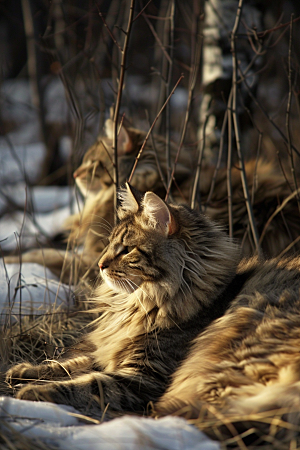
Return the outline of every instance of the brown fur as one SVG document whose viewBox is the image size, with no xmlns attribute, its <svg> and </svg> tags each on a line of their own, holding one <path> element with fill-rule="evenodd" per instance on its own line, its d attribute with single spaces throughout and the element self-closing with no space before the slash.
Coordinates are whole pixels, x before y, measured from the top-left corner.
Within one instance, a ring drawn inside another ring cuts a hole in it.
<svg viewBox="0 0 300 450">
<path fill-rule="evenodd" d="M 17 392 L 17 397 L 32 400 L 44 400 L 72 405 L 86 413 L 99 416 L 109 403 L 110 413 L 145 412 L 150 401 L 155 403 L 156 415 L 177 414 L 193 419 L 201 427 L 203 419 L 213 415 L 235 421 L 238 430 L 242 431 L 252 426 L 241 420 L 244 415 L 268 413 L 269 417 L 275 414 L 274 409 L 283 408 L 286 419 L 294 423 L 299 419 L 300 391 L 300 294 L 300 258 L 274 259 L 263 261 L 256 257 L 239 261 L 239 250 L 217 226 L 203 215 L 183 206 L 168 206 L 150 191 L 143 197 L 128 187 L 120 194 L 122 203 L 119 213 L 120 222 L 113 230 L 108 248 L 100 260 L 99 267 L 105 282 L 96 289 L 94 296 L 100 316 L 83 342 L 78 344 L 70 357 L 36 366 L 26 363 L 11 368 L 7 374 L 7 382 L 12 383 L 35 381 Z"/>
<path fill-rule="evenodd" d="M 35 380 L 57 380 L 50 383 L 29 385 L 21 389 L 17 394 L 18 398 L 47 400 L 52 402 L 69 404 L 89 414 L 101 415 L 104 407 L 109 403 L 111 412 L 133 411 L 137 413 L 145 412 L 150 401 L 156 401 L 164 393 L 172 374 L 186 354 L 191 342 L 205 326 L 224 312 L 228 301 L 228 293 L 223 292 L 227 282 L 233 277 L 239 256 L 239 250 L 219 228 L 194 211 L 182 206 L 167 206 L 154 194 L 148 191 L 142 202 L 136 199 L 129 189 L 122 194 L 123 206 L 119 211 L 120 224 L 113 230 L 108 247 L 99 264 L 106 284 L 101 285 L 95 290 L 94 298 L 100 318 L 96 322 L 93 330 L 82 343 L 77 345 L 72 355 L 57 362 L 51 362 L 36 366 L 26 363 L 13 367 L 7 374 L 7 382 L 16 383 Z"/>
<path fill-rule="evenodd" d="M 203 420 L 207 409 L 223 418 L 221 429 L 224 433 L 224 423 L 233 421 L 239 433 L 247 430 L 256 419 L 255 427 L 267 433 L 267 421 L 264 425 L 262 413 L 268 412 L 268 417 L 285 415 L 285 420 L 298 424 L 300 399 L 300 358 L 299 354 L 300 342 L 299 332 L 300 328 L 300 259 L 295 259 L 260 261 L 256 259 L 242 261 L 237 268 L 237 273 L 254 270 L 224 315 L 213 323 L 195 339 L 192 348 L 185 361 L 173 376 L 173 382 L 155 407 L 158 415 L 173 414 L 182 415 L 190 419 Z M 209 405 L 214 405 L 211 411 Z M 293 429 L 288 426 L 287 431 Z M 224 435 L 229 433 L 228 428 Z"/>
</svg>

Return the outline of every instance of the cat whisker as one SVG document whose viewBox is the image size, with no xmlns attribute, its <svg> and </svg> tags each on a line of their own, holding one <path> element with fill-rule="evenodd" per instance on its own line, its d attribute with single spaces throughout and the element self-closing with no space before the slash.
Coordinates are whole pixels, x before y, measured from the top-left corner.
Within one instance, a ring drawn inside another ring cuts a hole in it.
<svg viewBox="0 0 300 450">
<path fill-rule="evenodd" d="M 100 226 L 110 234 L 111 232 L 111 228 L 109 228 L 106 224 L 102 224 L 101 222 L 98 223 L 93 221 L 93 218 L 92 218 L 89 220 L 80 221 L 79 225 L 78 223 L 79 230 L 81 227 L 83 228 L 87 226 L 91 226 L 93 223 L 94 227 L 96 225 Z M 90 229 L 87 231 L 95 231 L 91 229 Z"/>
<path fill-rule="evenodd" d="M 96 217 L 100 219 L 102 220 L 100 221 L 106 222 L 106 223 L 112 230 L 113 226 L 107 219 L 106 219 L 100 215 L 96 214 L 94 214 L 94 217 Z"/>
<path fill-rule="evenodd" d="M 146 316 L 146 319 L 148 323 L 149 327 L 151 327 L 151 318 L 149 317 L 149 313 L 145 307 L 142 301 L 141 300 L 140 296 L 138 294 L 138 290 L 135 290 L 135 295 L 138 300 L 140 305 L 144 311 Z M 128 280 L 129 283 L 135 284 L 136 283 L 132 283 L 131 280 Z M 144 292 L 143 290 L 142 292 Z"/>
<path fill-rule="evenodd" d="M 130 293 L 135 290 L 131 287 L 130 282 L 128 279 L 124 279 L 126 280 L 122 280 L 122 284 L 124 288 L 124 290 L 130 294 Z"/>
</svg>

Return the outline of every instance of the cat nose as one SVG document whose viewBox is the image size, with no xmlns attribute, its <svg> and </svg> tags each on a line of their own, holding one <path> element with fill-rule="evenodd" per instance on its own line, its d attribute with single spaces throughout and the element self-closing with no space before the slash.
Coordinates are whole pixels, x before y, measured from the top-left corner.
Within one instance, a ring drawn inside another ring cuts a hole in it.
<svg viewBox="0 0 300 450">
<path fill-rule="evenodd" d="M 102 262 L 99 261 L 98 265 L 101 271 L 102 270 L 103 270 L 108 267 L 108 264 L 106 264 Z"/>
<path fill-rule="evenodd" d="M 73 176 L 75 179 L 78 175 L 77 169 L 76 171 L 74 171 Z"/>
</svg>

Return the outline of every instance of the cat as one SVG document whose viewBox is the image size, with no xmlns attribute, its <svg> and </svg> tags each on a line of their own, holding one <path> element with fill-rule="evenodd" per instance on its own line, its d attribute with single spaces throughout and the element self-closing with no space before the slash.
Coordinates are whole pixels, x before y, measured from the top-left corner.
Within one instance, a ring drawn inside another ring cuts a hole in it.
<svg viewBox="0 0 300 450">
<path fill-rule="evenodd" d="M 99 317 L 93 325 L 93 329 L 65 358 L 35 366 L 25 362 L 11 368 L 7 373 L 7 382 L 11 384 L 34 382 L 18 390 L 17 397 L 30 400 L 43 400 L 71 405 L 86 414 L 101 416 L 107 404 L 111 413 L 133 412 L 142 414 L 146 412 L 149 402 L 156 402 L 165 391 L 172 374 L 186 355 L 193 339 L 213 320 L 222 315 L 228 305 L 230 291 L 238 292 L 244 275 L 239 276 L 234 286 L 229 282 L 235 275 L 235 269 L 239 259 L 239 249 L 220 228 L 201 214 L 184 206 L 168 206 L 155 193 L 147 192 L 143 197 L 128 186 L 121 194 L 122 204 L 118 211 L 120 223 L 113 229 L 107 249 L 99 261 L 100 271 L 105 282 L 97 287 L 93 295 Z M 47 384 L 41 384 L 42 380 L 47 380 Z"/>
<path fill-rule="evenodd" d="M 217 225 L 201 213 L 184 206 L 168 205 L 155 194 L 149 191 L 143 196 L 128 185 L 121 195 L 122 203 L 118 211 L 120 223 L 113 229 L 107 249 L 99 261 L 99 268 L 105 283 L 96 288 L 94 296 L 100 316 L 94 324 L 94 328 L 74 350 L 75 354 L 67 358 L 38 365 L 23 363 L 8 370 L 6 379 L 9 384 L 34 382 L 21 388 L 16 395 L 20 399 L 48 401 L 70 405 L 87 414 L 99 416 L 107 406 L 112 415 L 127 412 L 147 414 L 149 403 L 154 403 L 154 415 L 176 414 L 201 421 L 204 406 L 211 405 L 222 417 L 252 412 L 270 411 L 271 416 L 275 407 L 295 408 L 300 406 L 300 257 L 262 260 L 258 257 L 240 259 L 240 247 Z"/>
</svg>

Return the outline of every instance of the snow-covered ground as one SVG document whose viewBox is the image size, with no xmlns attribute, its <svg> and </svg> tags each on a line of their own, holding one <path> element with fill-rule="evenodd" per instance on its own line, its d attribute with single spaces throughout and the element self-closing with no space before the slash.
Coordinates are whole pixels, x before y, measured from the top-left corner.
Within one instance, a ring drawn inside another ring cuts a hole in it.
<svg viewBox="0 0 300 450">
<path fill-rule="evenodd" d="M 26 436 L 43 441 L 46 444 L 51 445 L 63 450 L 150 450 L 216 450 L 220 449 L 219 443 L 212 441 L 194 427 L 188 424 L 184 419 L 173 417 L 166 417 L 158 420 L 127 416 L 103 423 L 87 424 L 85 419 L 74 408 L 46 403 L 34 403 L 23 400 L 18 400 L 0 396 L 0 419 L 5 418 L 7 425 Z M 0 420 L 0 426 L 4 432 L 6 425 L 1 425 Z"/>
<path fill-rule="evenodd" d="M 20 247 L 27 249 L 38 244 L 42 246 L 46 239 L 54 236 L 62 230 L 64 220 L 72 212 L 76 211 L 77 200 L 70 188 L 54 186 L 27 188 L 26 179 L 33 183 L 37 180 L 45 154 L 45 147 L 39 140 L 36 112 L 30 106 L 29 84 L 21 81 L 4 83 L 2 95 L 7 103 L 6 119 L 11 119 L 18 122 L 19 126 L 17 130 L 0 137 L 0 243 L 2 251 L 9 251 Z M 31 438 L 40 440 L 46 444 L 55 446 L 60 449 L 89 450 L 95 449 L 146 450 L 150 449 L 179 450 L 216 450 L 220 448 L 219 444 L 209 439 L 202 433 L 182 419 L 173 417 L 168 417 L 158 420 L 128 416 L 103 423 L 89 423 L 70 407 L 0 397 L 0 426 L 8 437 L 15 430 Z M 72 306 L 73 296 L 72 287 L 64 285 L 46 268 L 37 264 L 11 264 L 5 265 L 0 261 L 0 320 L 9 323 L 20 320 L 20 316 L 27 314 L 36 315 L 51 311 L 55 308 L 68 308 Z M 62 86 L 51 84 L 48 105 L 52 105 L 47 112 L 48 120 L 64 121 L 67 114 L 67 105 L 64 98 Z M 66 155 L 70 149 L 70 142 L 66 136 L 61 141 L 61 150 Z M 183 102 L 180 91 L 173 101 Z M 15 209 L 12 213 L 9 207 L 12 203 Z M 30 204 L 30 213 L 27 207 Z"/>
</svg>

